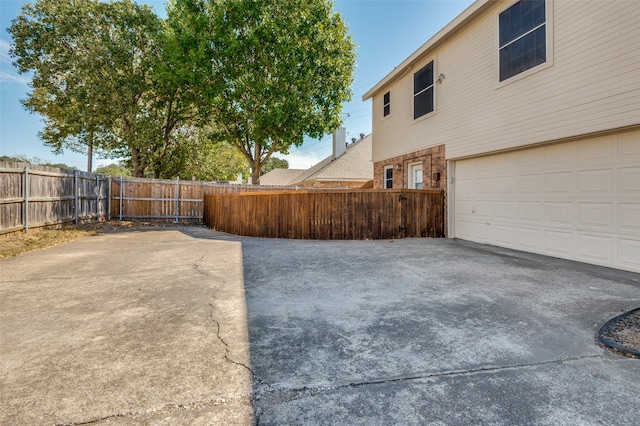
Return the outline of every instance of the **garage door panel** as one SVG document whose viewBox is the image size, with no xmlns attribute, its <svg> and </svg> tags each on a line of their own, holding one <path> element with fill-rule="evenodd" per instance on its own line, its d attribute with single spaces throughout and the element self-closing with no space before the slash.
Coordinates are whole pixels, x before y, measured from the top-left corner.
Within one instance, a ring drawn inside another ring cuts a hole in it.
<svg viewBox="0 0 640 426">
<path fill-rule="evenodd" d="M 600 166 L 604 164 L 612 164 L 617 160 L 615 140 L 617 140 L 617 136 L 609 136 L 609 137 L 577 142 L 578 152 L 578 161 L 582 166 L 595 165 Z"/>
<path fill-rule="evenodd" d="M 618 160 L 620 163 L 629 162 L 636 163 L 640 162 L 640 134 L 636 132 L 628 134 L 620 135 L 618 148 L 619 156 Z"/>
<path fill-rule="evenodd" d="M 619 204 L 618 208 L 619 212 L 619 228 L 623 230 L 634 231 L 640 231 L 640 204 Z"/>
<path fill-rule="evenodd" d="M 496 196 L 502 197 L 507 196 L 511 196 L 515 193 L 515 189 L 513 177 L 499 177 L 494 180 L 494 184 L 495 192 Z"/>
<path fill-rule="evenodd" d="M 542 216 L 542 202 L 518 202 L 518 209 L 517 207 L 518 214 L 517 219 L 521 222 L 532 222 L 537 224 L 541 222 Z"/>
<path fill-rule="evenodd" d="M 620 260 L 620 264 L 626 266 L 631 269 L 632 268 L 640 270 L 640 241 L 636 240 L 625 239 L 621 239 L 618 241 L 619 249 L 618 249 Z"/>
<path fill-rule="evenodd" d="M 516 180 L 517 184 L 518 193 L 523 194 L 540 194 L 542 176 L 539 174 L 532 175 L 525 175 L 517 176 Z"/>
<path fill-rule="evenodd" d="M 559 144 L 540 149 L 544 156 L 544 169 L 548 170 L 572 168 L 575 163 L 575 159 L 576 155 L 575 150 L 575 145 L 571 144 Z"/>
<path fill-rule="evenodd" d="M 517 171 L 521 172 L 534 171 L 538 171 L 542 169 L 544 165 L 544 152 L 541 150 L 537 150 L 529 153 L 523 153 L 522 151 L 518 151 L 513 154 L 516 156 L 517 162 Z"/>
<path fill-rule="evenodd" d="M 490 243 L 492 238 L 492 228 L 490 224 L 485 222 L 477 223 L 476 221 L 473 234 L 477 242 Z"/>
<path fill-rule="evenodd" d="M 596 170 L 587 170 L 579 171 L 577 175 L 578 177 L 578 192 L 584 194 L 608 194 L 613 192 L 612 177 L 612 173 L 611 169 L 600 169 Z"/>
<path fill-rule="evenodd" d="M 456 179 L 456 194 L 463 197 L 468 195 L 472 195 L 474 192 L 474 181 L 471 179 Z"/>
<path fill-rule="evenodd" d="M 516 217 L 515 215 L 516 203 L 512 201 L 495 201 L 493 212 L 496 218 L 500 219 L 503 223 L 504 222 L 510 223 L 514 221 Z"/>
<path fill-rule="evenodd" d="M 545 193 L 556 194 L 571 194 L 573 191 L 573 172 L 558 172 L 556 173 L 546 173 L 544 177 L 544 189 Z"/>
<path fill-rule="evenodd" d="M 558 226 L 562 227 L 571 226 L 573 223 L 573 203 L 551 202 L 545 203 L 546 219 L 547 224 L 551 226 Z"/>
<path fill-rule="evenodd" d="M 472 221 L 462 220 L 456 222 L 456 238 L 467 239 L 475 242 L 473 230 L 475 225 Z"/>
<path fill-rule="evenodd" d="M 514 168 L 516 156 L 512 153 L 504 153 L 506 154 L 497 155 L 494 162 L 493 167 L 493 175 L 497 177 L 506 176 L 512 176 L 516 170 Z"/>
<path fill-rule="evenodd" d="M 601 265 L 640 272 L 640 130 L 625 133 L 526 149 L 479 158 L 456 161 L 454 170 L 456 181 L 470 180 L 474 182 L 474 190 L 468 191 L 468 183 L 461 193 L 458 185 L 453 186 L 453 236 L 461 238 Z"/>
<path fill-rule="evenodd" d="M 545 241 L 545 249 L 551 253 L 558 256 L 567 257 L 571 256 L 573 249 L 574 233 L 569 231 L 545 231 L 544 235 Z"/>
<path fill-rule="evenodd" d="M 492 181 L 493 183 L 493 178 L 480 178 L 476 180 L 474 188 L 474 192 L 478 194 L 489 194 L 493 193 L 493 188 Z"/>
<path fill-rule="evenodd" d="M 514 245 L 514 232 L 515 228 L 513 226 L 495 225 L 494 228 L 494 239 L 493 243 L 504 246 L 511 247 Z"/>
<path fill-rule="evenodd" d="M 528 249 L 537 252 L 541 251 L 543 247 L 542 243 L 543 239 L 543 235 L 541 229 L 520 227 L 516 229 L 516 242 L 518 247 Z"/>
<path fill-rule="evenodd" d="M 603 231 L 611 231 L 613 228 L 613 208 L 612 204 L 604 203 L 578 203 L 578 227 L 583 227 L 595 229 Z"/>
<path fill-rule="evenodd" d="M 613 241 L 611 237 L 586 234 L 579 233 L 577 238 L 579 259 L 594 261 L 600 263 L 610 264 L 613 257 L 612 255 Z"/>
<path fill-rule="evenodd" d="M 628 167 L 619 169 L 618 178 L 620 193 L 625 194 L 636 194 L 640 195 L 640 167 Z"/>
<path fill-rule="evenodd" d="M 492 202 L 490 201 L 475 201 L 472 212 L 478 220 L 486 220 L 490 219 L 493 215 Z"/>
</svg>

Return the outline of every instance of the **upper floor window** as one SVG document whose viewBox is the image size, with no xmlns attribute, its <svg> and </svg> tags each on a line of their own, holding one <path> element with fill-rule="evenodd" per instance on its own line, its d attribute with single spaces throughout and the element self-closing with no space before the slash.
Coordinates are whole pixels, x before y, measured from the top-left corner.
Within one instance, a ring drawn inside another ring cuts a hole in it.
<svg viewBox="0 0 640 426">
<path fill-rule="evenodd" d="M 393 188 L 393 166 L 388 166 L 384 168 L 384 187 L 385 189 L 389 189 Z"/>
<path fill-rule="evenodd" d="M 414 120 L 433 111 L 434 109 L 434 64 L 432 60 L 430 63 L 418 71 L 414 75 Z"/>
<path fill-rule="evenodd" d="M 386 92 L 383 97 L 383 116 L 387 117 L 390 113 L 390 92 Z"/>
<path fill-rule="evenodd" d="M 499 14 L 499 42 L 500 82 L 536 66 L 546 62 L 546 0 L 521 0 Z"/>
</svg>

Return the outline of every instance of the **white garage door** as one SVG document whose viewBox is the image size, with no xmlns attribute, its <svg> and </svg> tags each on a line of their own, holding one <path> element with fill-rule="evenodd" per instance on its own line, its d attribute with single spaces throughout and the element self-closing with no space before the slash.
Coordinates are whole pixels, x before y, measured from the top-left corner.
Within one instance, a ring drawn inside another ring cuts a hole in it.
<svg viewBox="0 0 640 426">
<path fill-rule="evenodd" d="M 463 160 L 454 162 L 454 236 L 463 239 L 632 271 L 640 273 L 640 132 L 636 131 Z"/>
</svg>

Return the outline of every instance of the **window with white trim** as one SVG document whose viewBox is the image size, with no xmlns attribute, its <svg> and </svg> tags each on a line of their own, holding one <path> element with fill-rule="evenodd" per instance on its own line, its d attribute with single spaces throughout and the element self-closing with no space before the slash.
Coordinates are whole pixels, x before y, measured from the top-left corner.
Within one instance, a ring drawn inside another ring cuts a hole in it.
<svg viewBox="0 0 640 426">
<path fill-rule="evenodd" d="M 423 168 L 422 163 L 409 164 L 409 189 L 423 189 Z"/>
<path fill-rule="evenodd" d="M 419 118 L 433 111 L 434 109 L 434 63 L 432 60 L 430 63 L 418 71 L 414 75 L 414 119 Z"/>
<path fill-rule="evenodd" d="M 499 14 L 499 80 L 503 81 L 546 62 L 547 58 L 546 46 L 547 40 L 546 0 L 521 0 Z"/>
<path fill-rule="evenodd" d="M 385 189 L 389 189 L 393 188 L 393 166 L 388 166 L 384 168 L 384 187 Z"/>
<path fill-rule="evenodd" d="M 390 92 L 386 92 L 383 97 L 383 116 L 385 117 L 389 115 L 390 113 Z"/>
</svg>

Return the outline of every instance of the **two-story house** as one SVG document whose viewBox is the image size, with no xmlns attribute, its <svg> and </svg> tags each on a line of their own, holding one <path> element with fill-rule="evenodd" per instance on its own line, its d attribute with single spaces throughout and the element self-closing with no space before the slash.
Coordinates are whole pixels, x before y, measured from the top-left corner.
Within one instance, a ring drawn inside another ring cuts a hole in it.
<svg viewBox="0 0 640 426">
<path fill-rule="evenodd" d="M 422 46 L 364 95 L 363 100 L 372 99 L 374 187 L 441 188 L 447 190 L 447 236 L 633 271 L 640 272 L 640 1 L 616 0 L 580 1 L 568 0 L 478 0 Z"/>
</svg>

